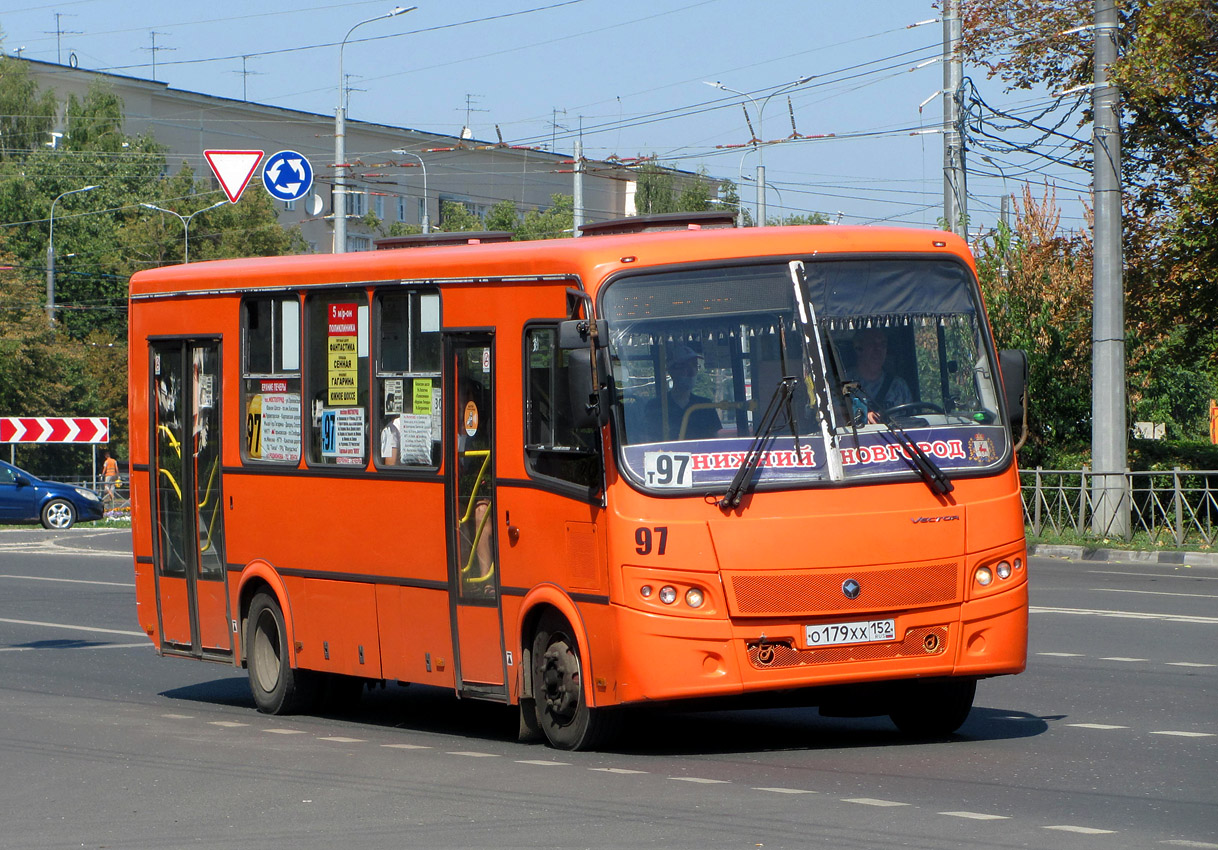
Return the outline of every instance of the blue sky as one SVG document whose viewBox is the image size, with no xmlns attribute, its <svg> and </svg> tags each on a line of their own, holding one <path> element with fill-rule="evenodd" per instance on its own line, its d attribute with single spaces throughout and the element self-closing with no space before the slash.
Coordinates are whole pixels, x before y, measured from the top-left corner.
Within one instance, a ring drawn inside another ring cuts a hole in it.
<svg viewBox="0 0 1218 850">
<path fill-rule="evenodd" d="M 929 0 L 857 0 L 853 3 L 788 0 L 418 0 L 416 11 L 359 26 L 346 42 L 342 67 L 349 80 L 349 118 L 458 135 L 468 125 L 476 139 L 539 146 L 569 152 L 581 130 L 586 157 L 657 155 L 663 163 L 739 181 L 742 198 L 752 202 L 757 156 L 741 103 L 760 138 L 775 142 L 795 134 L 812 137 L 765 145 L 769 215 L 819 212 L 847 223 L 885 222 L 933 226 L 942 212 L 942 98 L 932 97 L 943 85 L 941 25 L 936 11 Z M 332 115 L 338 99 L 338 44 L 353 25 L 389 11 L 395 3 L 255 0 L 192 3 L 143 0 L 61 0 L 53 3 L 0 1 L 4 52 L 36 59 L 157 80 L 182 89 Z M 973 231 L 994 225 L 1000 197 L 1031 179 L 1039 192 L 1046 177 L 1056 185 L 1066 227 L 1082 227 L 1077 198 L 1086 192 L 1087 175 L 1027 153 L 970 152 L 969 203 Z M 964 67 L 990 104 L 1006 110 L 1037 110 L 1047 93 L 1004 94 L 976 68 Z M 705 85 L 716 81 L 753 99 Z M 809 77 L 804 84 L 780 91 L 784 85 Z"/>
</svg>

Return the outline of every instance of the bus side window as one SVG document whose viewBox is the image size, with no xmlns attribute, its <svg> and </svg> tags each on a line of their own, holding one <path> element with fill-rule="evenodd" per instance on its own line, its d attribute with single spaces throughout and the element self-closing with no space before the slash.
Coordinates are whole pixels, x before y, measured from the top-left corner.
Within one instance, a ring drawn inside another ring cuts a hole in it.
<svg viewBox="0 0 1218 850">
<path fill-rule="evenodd" d="M 241 367 L 242 458 L 248 461 L 297 464 L 300 460 L 301 438 L 300 305 L 295 295 L 245 299 L 241 308 Z"/>
<path fill-rule="evenodd" d="M 306 375 L 308 461 L 313 464 L 365 466 L 369 458 L 367 358 L 368 354 L 367 295 L 359 289 L 308 295 L 305 304 L 307 328 Z"/>
<path fill-rule="evenodd" d="M 374 446 L 376 465 L 382 468 L 410 467 L 438 468 L 440 461 L 442 422 L 441 372 L 440 295 L 433 291 L 399 291 L 379 293 L 375 300 L 376 352 Z"/>
<path fill-rule="evenodd" d="M 570 352 L 557 349 L 557 327 L 551 326 L 528 328 L 525 339 L 526 387 L 526 453 L 529 472 L 536 476 L 559 479 L 586 487 L 596 487 L 601 483 L 600 432 L 596 427 L 576 428 L 573 418 L 573 401 L 569 397 L 568 373 Z"/>
</svg>

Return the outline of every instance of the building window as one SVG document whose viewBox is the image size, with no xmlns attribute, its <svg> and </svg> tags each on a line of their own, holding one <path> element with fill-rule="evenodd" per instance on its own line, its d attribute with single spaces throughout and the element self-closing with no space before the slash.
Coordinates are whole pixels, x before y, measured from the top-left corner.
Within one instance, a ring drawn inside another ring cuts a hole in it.
<svg viewBox="0 0 1218 850">
<path fill-rule="evenodd" d="M 297 465 L 300 459 L 301 441 L 300 305 L 295 295 L 245 299 L 242 305 L 242 363 L 241 406 L 244 428 L 241 453 L 246 460 Z"/>
<path fill-rule="evenodd" d="M 375 194 L 373 197 L 373 212 L 376 217 L 383 221 L 385 218 L 385 199 L 383 194 Z"/>
<path fill-rule="evenodd" d="M 353 235 L 347 237 L 347 252 L 351 253 L 372 250 L 374 246 L 371 238 L 365 236 Z"/>
<path fill-rule="evenodd" d="M 368 311 L 366 294 L 362 291 L 345 290 L 311 295 L 305 301 L 307 333 L 306 394 L 309 403 L 307 432 L 308 460 L 311 464 L 364 466 L 369 458 L 367 432 L 368 388 Z"/>
<path fill-rule="evenodd" d="M 349 190 L 345 197 L 347 198 L 347 206 L 348 214 L 354 216 L 362 216 L 366 214 L 367 210 L 367 197 L 364 192 L 360 191 Z"/>
<path fill-rule="evenodd" d="M 396 200 L 397 214 L 397 220 L 403 222 L 407 221 L 407 198 L 404 196 L 398 196 Z"/>
<path fill-rule="evenodd" d="M 442 429 L 440 295 L 433 291 L 399 292 L 379 294 L 375 300 L 376 332 L 376 420 L 374 433 L 378 434 L 376 462 L 378 466 L 393 467 L 401 466 L 435 468 L 439 467 Z"/>
</svg>

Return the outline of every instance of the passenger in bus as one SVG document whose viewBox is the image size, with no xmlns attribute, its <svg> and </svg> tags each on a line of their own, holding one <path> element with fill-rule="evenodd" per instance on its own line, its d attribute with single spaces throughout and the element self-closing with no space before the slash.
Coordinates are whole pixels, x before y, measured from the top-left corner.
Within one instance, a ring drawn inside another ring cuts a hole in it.
<svg viewBox="0 0 1218 850">
<path fill-rule="evenodd" d="M 908 403 L 913 399 L 909 387 L 904 379 L 892 373 L 887 367 L 888 337 L 886 332 L 879 328 L 868 328 L 857 331 L 852 339 L 855 361 L 852 379 L 857 381 L 862 391 L 862 397 L 854 396 L 854 415 L 856 424 L 875 424 L 882 421 L 882 412 L 891 408 Z"/>
<path fill-rule="evenodd" d="M 385 465 L 397 465 L 400 461 L 401 429 L 400 402 L 393 392 L 387 392 L 384 401 L 385 406 L 386 422 L 380 433 L 380 444 L 381 462 Z"/>
<path fill-rule="evenodd" d="M 667 369 L 672 384 L 666 395 L 666 401 L 658 396 L 647 404 L 646 419 L 648 432 L 647 441 L 681 439 L 704 439 L 716 437 L 723 425 L 714 407 L 696 407 L 690 414 L 683 435 L 681 431 L 686 411 L 697 405 L 711 405 L 711 399 L 693 393 L 692 389 L 699 372 L 700 355 L 687 345 L 679 345 L 668 354 Z"/>
</svg>

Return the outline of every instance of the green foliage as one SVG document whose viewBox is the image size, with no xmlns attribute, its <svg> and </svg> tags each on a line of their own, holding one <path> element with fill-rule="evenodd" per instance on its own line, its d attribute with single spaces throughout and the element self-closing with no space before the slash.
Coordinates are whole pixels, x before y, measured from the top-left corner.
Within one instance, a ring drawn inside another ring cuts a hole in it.
<svg viewBox="0 0 1218 850">
<path fill-rule="evenodd" d="M 484 225 L 481 219 L 462 203 L 446 200 L 441 202 L 440 211 L 440 222 L 439 229 L 445 232 L 468 232 L 484 230 Z"/>
<path fill-rule="evenodd" d="M 768 218 L 766 223 L 770 226 L 792 226 L 815 225 L 826 225 L 830 223 L 826 217 L 819 213 L 813 213 L 808 215 L 790 215 L 785 217 L 777 216 Z"/>
<path fill-rule="evenodd" d="M 571 235 L 574 224 L 574 203 L 571 195 L 553 194 L 551 198 L 551 206 L 544 210 L 529 210 L 514 233 L 517 240 L 527 240 L 557 238 Z"/>
<path fill-rule="evenodd" d="M 488 213 L 485 224 L 487 230 L 492 231 L 513 232 L 517 231 L 520 225 L 520 219 L 514 202 L 506 199 L 495 204 Z"/>
</svg>

